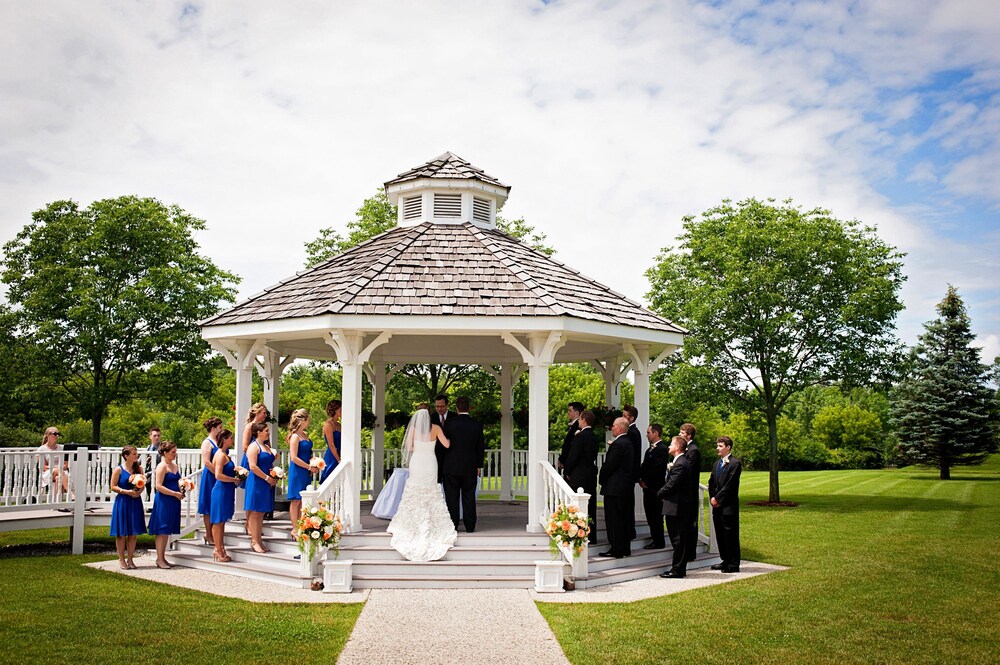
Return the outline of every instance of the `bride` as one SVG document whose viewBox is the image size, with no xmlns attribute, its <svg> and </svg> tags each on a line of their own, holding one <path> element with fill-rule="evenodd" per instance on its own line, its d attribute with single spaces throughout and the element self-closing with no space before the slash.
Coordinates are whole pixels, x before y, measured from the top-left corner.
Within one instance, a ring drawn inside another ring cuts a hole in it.
<svg viewBox="0 0 1000 665">
<path fill-rule="evenodd" d="M 429 412 L 426 408 L 419 408 L 411 419 L 404 436 L 403 451 L 404 466 L 408 460 L 409 474 L 398 508 L 387 529 L 388 533 L 392 534 L 391 545 L 405 558 L 412 561 L 429 561 L 441 559 L 454 544 L 457 537 L 457 533 L 449 513 L 437 479 L 437 461 L 435 455 L 435 442 L 439 441 L 446 447 L 450 447 L 450 443 L 439 426 L 431 424 Z"/>
</svg>

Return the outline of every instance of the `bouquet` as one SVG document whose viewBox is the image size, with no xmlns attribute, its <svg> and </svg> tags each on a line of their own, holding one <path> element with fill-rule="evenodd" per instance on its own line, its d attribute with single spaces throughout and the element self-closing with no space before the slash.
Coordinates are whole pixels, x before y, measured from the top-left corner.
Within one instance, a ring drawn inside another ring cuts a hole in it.
<svg viewBox="0 0 1000 665">
<path fill-rule="evenodd" d="M 135 473 L 130 475 L 129 479 L 129 483 L 135 488 L 141 490 L 146 486 L 146 479 L 144 475 L 140 473 Z"/>
<path fill-rule="evenodd" d="M 550 550 L 555 558 L 563 546 L 570 548 L 574 559 L 579 557 L 588 538 L 590 531 L 591 518 L 580 515 L 578 506 L 560 504 L 552 514 L 545 531 L 550 537 Z"/>
<path fill-rule="evenodd" d="M 323 458 L 317 456 L 313 456 L 309 461 L 309 466 L 316 468 L 321 472 L 326 469 L 326 464 Z"/>
<path fill-rule="evenodd" d="M 236 484 L 241 485 L 248 479 L 249 475 L 249 470 L 244 467 L 240 466 L 236 466 L 234 469 L 234 476 L 236 479 Z"/>
<path fill-rule="evenodd" d="M 343 524 L 340 517 L 330 510 L 328 503 L 320 501 L 317 505 L 306 508 L 296 524 L 298 547 L 302 553 L 307 553 L 310 560 L 314 557 L 318 548 L 322 546 L 331 548 L 335 552 L 335 557 L 339 555 L 339 540 L 343 530 Z"/>
<path fill-rule="evenodd" d="M 190 478 L 185 478 L 179 479 L 179 491 L 184 493 L 195 490 L 195 482 Z"/>
<path fill-rule="evenodd" d="M 285 472 L 283 468 L 278 466 L 274 466 L 270 471 L 270 476 L 274 478 L 279 480 L 285 478 Z"/>
</svg>

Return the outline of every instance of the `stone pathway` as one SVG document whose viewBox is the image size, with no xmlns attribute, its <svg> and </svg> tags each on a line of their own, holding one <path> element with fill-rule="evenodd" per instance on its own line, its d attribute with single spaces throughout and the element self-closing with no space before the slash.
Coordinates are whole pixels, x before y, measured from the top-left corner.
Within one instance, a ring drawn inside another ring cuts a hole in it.
<svg viewBox="0 0 1000 665">
<path fill-rule="evenodd" d="M 390 662 L 396 664 L 509 664 L 525 665 L 569 664 L 559 644 L 527 591 L 516 589 L 423 590 L 405 589 L 377 589 L 372 592 L 337 663 L 344 665 Z"/>
</svg>

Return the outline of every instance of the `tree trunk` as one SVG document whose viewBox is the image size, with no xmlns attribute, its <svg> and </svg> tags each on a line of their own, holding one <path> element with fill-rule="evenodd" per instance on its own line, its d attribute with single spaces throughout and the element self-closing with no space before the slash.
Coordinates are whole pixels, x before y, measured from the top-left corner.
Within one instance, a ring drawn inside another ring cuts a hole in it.
<svg viewBox="0 0 1000 665">
<path fill-rule="evenodd" d="M 950 457 L 947 453 L 943 453 L 940 458 L 940 462 L 939 466 L 940 472 L 939 478 L 942 480 L 950 480 L 950 469 L 952 465 L 950 461 Z"/>
<path fill-rule="evenodd" d="M 103 411 L 97 411 L 92 418 L 92 439 L 91 443 L 96 444 L 100 444 L 100 438 L 103 415 Z"/>
<path fill-rule="evenodd" d="M 768 410 L 766 415 L 768 428 L 770 454 L 769 477 L 769 502 L 780 502 L 779 481 L 779 471 L 777 425 L 777 414 L 770 410 Z"/>
</svg>

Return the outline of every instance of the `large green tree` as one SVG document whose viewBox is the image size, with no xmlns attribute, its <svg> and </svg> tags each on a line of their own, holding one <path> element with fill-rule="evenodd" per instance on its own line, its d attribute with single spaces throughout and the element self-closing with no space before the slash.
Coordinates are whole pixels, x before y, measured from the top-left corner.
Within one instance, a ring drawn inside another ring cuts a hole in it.
<svg viewBox="0 0 1000 665">
<path fill-rule="evenodd" d="M 74 201 L 57 201 L 33 213 L 32 222 L 4 247 L 1 278 L 8 287 L 8 297 L 17 321 L 18 335 L 44 354 L 52 378 L 92 426 L 92 440 L 99 443 L 102 420 L 109 404 L 137 397 L 184 394 L 211 380 L 205 357 L 209 347 L 201 340 L 198 321 L 215 313 L 222 303 L 232 302 L 238 278 L 197 253 L 194 232 L 205 229 L 205 223 L 175 206 L 167 206 L 154 199 L 127 196 L 97 201 L 83 209 Z"/>
<path fill-rule="evenodd" d="M 652 287 L 647 296 L 656 311 L 690 329 L 684 348 L 685 356 L 707 365 L 722 388 L 751 409 L 760 411 L 766 419 L 770 451 L 770 501 L 779 501 L 778 419 L 789 397 L 811 385 L 840 381 L 851 386 L 877 379 L 896 345 L 894 319 L 903 306 L 897 293 L 902 282 L 901 254 L 880 240 L 873 229 L 852 221 L 840 221 L 821 208 L 804 211 L 790 203 L 749 199 L 735 204 L 728 200 L 697 217 L 685 217 L 678 247 L 663 248 L 654 267 L 646 272 Z"/>
<path fill-rule="evenodd" d="M 980 349 L 972 345 L 975 340 L 970 328 L 970 320 L 963 302 L 954 287 L 949 285 L 946 296 L 937 307 L 939 317 L 925 326 L 925 332 L 912 352 L 909 372 L 897 387 L 892 408 L 903 457 L 915 464 L 938 467 L 942 481 L 949 478 L 952 466 L 980 464 L 991 454 L 997 451 L 996 406 L 994 391 L 988 385 L 991 369 L 980 362 Z"/>
<path fill-rule="evenodd" d="M 305 244 L 308 266 L 313 266 L 366 241 L 397 226 L 397 207 L 391 204 L 384 190 L 380 187 L 374 195 L 364 200 L 356 212 L 355 218 L 346 223 L 346 236 L 334 227 L 321 228 L 318 236 Z M 456 385 L 471 378 L 475 373 L 481 371 L 477 365 L 411 364 L 403 367 L 398 374 L 398 380 L 407 382 L 417 390 L 421 400 L 432 401 L 437 394 L 446 394 Z M 522 219 L 508 220 L 497 214 L 496 221 L 497 229 L 522 241 L 537 251 L 551 256 L 555 250 L 546 243 L 547 237 Z"/>
</svg>

